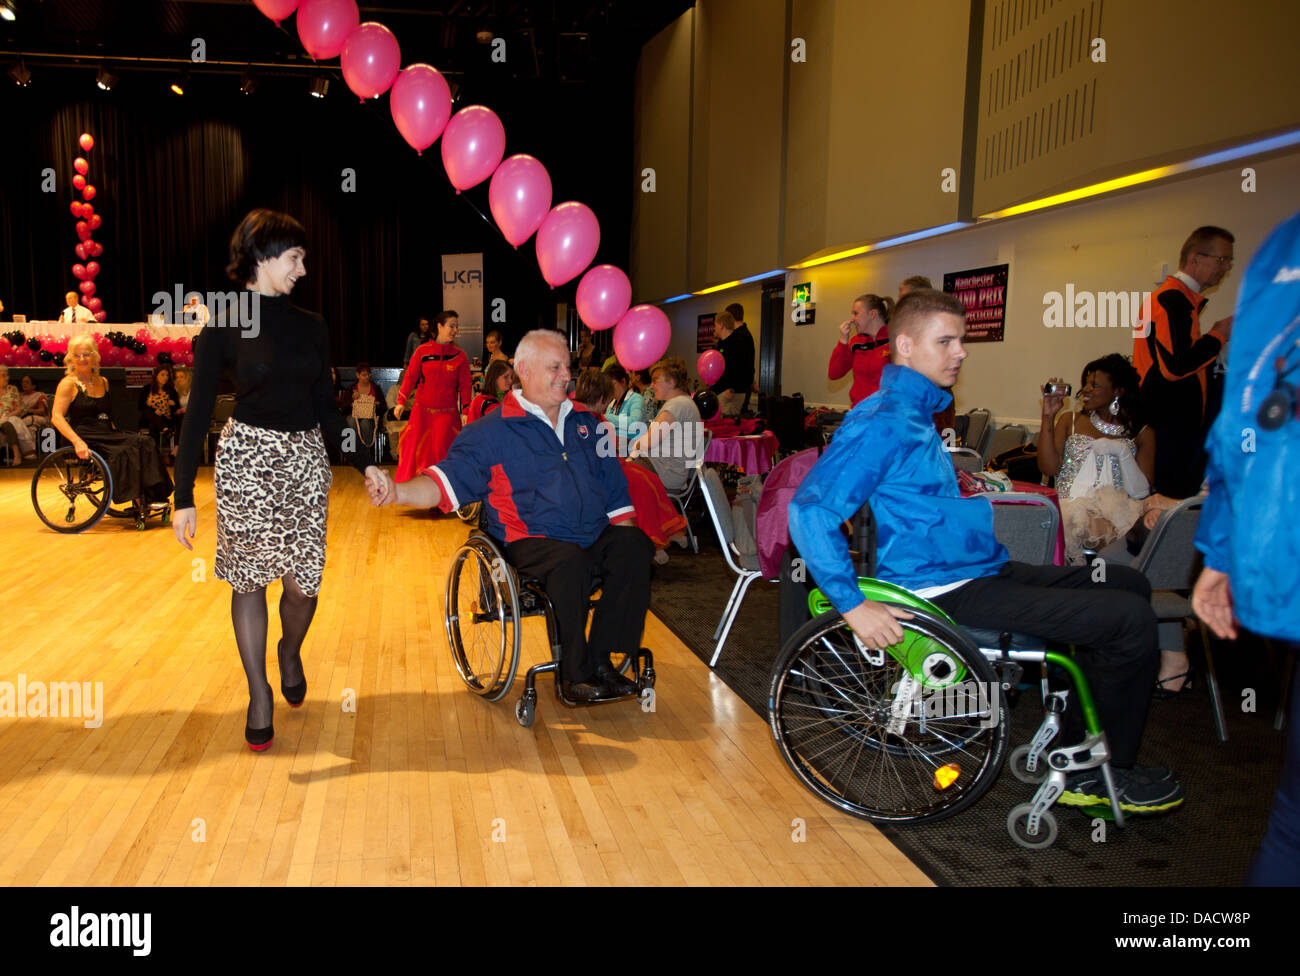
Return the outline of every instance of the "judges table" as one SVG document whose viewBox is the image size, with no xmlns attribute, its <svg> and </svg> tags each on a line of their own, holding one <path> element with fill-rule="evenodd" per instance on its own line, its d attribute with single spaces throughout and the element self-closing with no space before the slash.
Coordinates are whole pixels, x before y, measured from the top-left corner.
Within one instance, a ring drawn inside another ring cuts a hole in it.
<svg viewBox="0 0 1300 976">
<path fill-rule="evenodd" d="M 192 338 L 199 333 L 201 326 L 186 324 L 160 324 L 152 322 L 119 323 L 88 321 L 69 323 L 59 320 L 30 320 L 23 323 L 13 323 L 12 328 L 23 332 L 29 337 L 47 335 L 58 337 L 65 336 L 69 338 L 84 334 L 95 334 L 106 335 L 111 332 L 118 332 L 133 337 L 143 328 L 154 339 L 173 338 Z"/>
</svg>

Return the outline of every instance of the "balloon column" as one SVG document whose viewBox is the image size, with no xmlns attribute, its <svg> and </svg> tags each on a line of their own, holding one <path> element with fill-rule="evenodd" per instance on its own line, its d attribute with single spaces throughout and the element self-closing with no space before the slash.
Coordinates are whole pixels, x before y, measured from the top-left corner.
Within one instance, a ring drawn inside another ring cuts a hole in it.
<svg viewBox="0 0 1300 976">
<path fill-rule="evenodd" d="M 630 307 L 631 286 L 625 272 L 609 264 L 588 269 L 599 248 L 600 230 L 596 215 L 582 203 L 569 201 L 552 208 L 552 184 L 544 165 L 532 156 L 520 154 L 503 159 L 507 137 L 499 117 L 486 106 L 471 105 L 453 115 L 450 87 L 435 67 L 419 62 L 400 70 L 401 51 L 395 35 L 384 25 L 373 22 L 361 23 L 356 0 L 253 0 L 259 10 L 278 25 L 296 11 L 297 34 L 310 55 L 318 61 L 341 56 L 341 71 L 350 90 L 364 101 L 388 92 L 392 118 L 403 139 L 420 155 L 442 137 L 441 156 L 446 175 L 458 194 L 489 180 L 489 210 L 508 243 L 517 248 L 536 233 L 536 254 L 543 277 L 552 288 L 567 283 L 587 271 L 578 285 L 576 303 L 580 319 L 594 331 L 614 327 L 614 348 L 619 361 L 628 369 L 642 369 L 661 359 L 668 347 L 672 330 L 666 315 L 653 305 Z"/>
<path fill-rule="evenodd" d="M 93 335 L 102 366 L 115 367 L 152 367 L 156 365 L 193 366 L 192 340 L 185 337 L 157 339 L 143 329 L 139 329 L 133 337 L 117 331 Z M 17 329 L 0 336 L 0 363 L 7 366 L 26 367 L 63 367 L 70 337 L 64 335 L 34 334 L 28 335 Z"/>
<path fill-rule="evenodd" d="M 93 234 L 102 224 L 102 217 L 94 211 L 92 201 L 96 195 L 96 188 L 86 180 L 89 174 L 89 163 L 83 156 L 79 156 L 73 161 L 74 175 L 71 182 L 82 198 L 70 204 L 70 211 L 77 220 L 75 227 L 79 242 L 74 248 L 79 262 L 72 264 L 72 272 L 79 282 L 78 289 L 83 297 L 82 301 L 97 321 L 104 322 L 108 317 L 100 298 L 96 296 L 95 279 L 101 268 L 96 260 L 103 252 L 103 245 L 93 240 Z M 94 138 L 88 133 L 81 133 L 78 142 L 82 151 L 88 154 L 94 148 Z"/>
</svg>

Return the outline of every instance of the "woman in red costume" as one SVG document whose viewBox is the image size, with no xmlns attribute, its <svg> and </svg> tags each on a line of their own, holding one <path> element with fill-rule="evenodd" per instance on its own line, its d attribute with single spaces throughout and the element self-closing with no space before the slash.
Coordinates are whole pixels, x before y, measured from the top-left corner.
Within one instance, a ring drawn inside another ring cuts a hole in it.
<svg viewBox="0 0 1300 976">
<path fill-rule="evenodd" d="M 402 434 L 396 482 L 409 481 L 427 467 L 436 464 L 444 458 L 456 434 L 460 431 L 462 410 L 469 405 L 472 395 L 471 375 L 467 355 L 453 343 L 459 331 L 456 311 L 448 310 L 437 315 L 436 339 L 418 346 L 406 370 L 393 414 L 400 420 L 414 392 L 410 422 Z"/>
<path fill-rule="evenodd" d="M 850 401 L 852 407 L 878 390 L 883 367 L 889 360 L 889 335 L 887 324 L 892 313 L 894 302 L 889 297 L 881 298 L 872 294 L 863 294 L 853 301 L 851 318 L 840 325 L 840 337 L 829 361 L 828 378 L 836 381 L 852 371 L 853 381 L 850 392 Z"/>
</svg>

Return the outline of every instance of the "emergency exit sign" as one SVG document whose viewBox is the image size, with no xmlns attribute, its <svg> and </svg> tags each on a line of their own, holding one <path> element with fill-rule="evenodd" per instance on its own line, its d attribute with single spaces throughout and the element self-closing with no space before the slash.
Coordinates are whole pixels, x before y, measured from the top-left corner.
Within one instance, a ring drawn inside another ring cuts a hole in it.
<svg viewBox="0 0 1300 976">
<path fill-rule="evenodd" d="M 796 284 L 792 288 L 792 322 L 797 325 L 807 325 L 815 323 L 815 305 L 812 301 L 811 296 L 812 286 L 810 282 Z"/>
</svg>

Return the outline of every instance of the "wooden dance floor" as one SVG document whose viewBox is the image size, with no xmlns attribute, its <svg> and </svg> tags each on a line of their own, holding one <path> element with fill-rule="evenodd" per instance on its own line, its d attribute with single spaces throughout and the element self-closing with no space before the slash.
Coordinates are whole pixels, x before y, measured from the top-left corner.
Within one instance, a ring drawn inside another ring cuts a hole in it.
<svg viewBox="0 0 1300 976">
<path fill-rule="evenodd" d="M 29 500 L 31 468 L 0 471 L 0 565 L 7 567 L 4 638 L 0 653 L 0 884 L 13 885 L 928 884 L 926 877 L 870 825 L 840 814 L 805 792 L 787 771 L 761 721 L 656 619 L 647 621 L 646 644 L 656 653 L 656 710 L 644 713 L 636 702 L 569 711 L 554 700 L 550 677 L 542 679 L 536 725 L 523 730 L 512 714 L 526 665 L 545 659 L 543 623 L 535 618 L 525 626 L 525 657 L 513 693 L 494 705 L 470 695 L 456 674 L 443 632 L 443 589 L 447 562 L 467 533 L 462 522 L 415 511 L 371 508 L 357 472 L 336 467 L 324 588 L 303 655 L 310 689 L 305 707 L 290 710 L 278 693 L 276 587 L 271 588 L 269 677 L 277 692 L 274 746 L 256 755 L 243 744 L 247 689 L 230 630 L 228 585 L 212 578 L 215 530 L 210 468 L 200 470 L 198 534 L 192 554 L 154 521 L 145 532 L 111 518 L 81 535 L 57 535 L 39 522 Z M 90 692 L 80 704 L 65 684 L 73 682 Z M 94 685 L 102 685 L 102 707 L 96 716 Z"/>
</svg>

